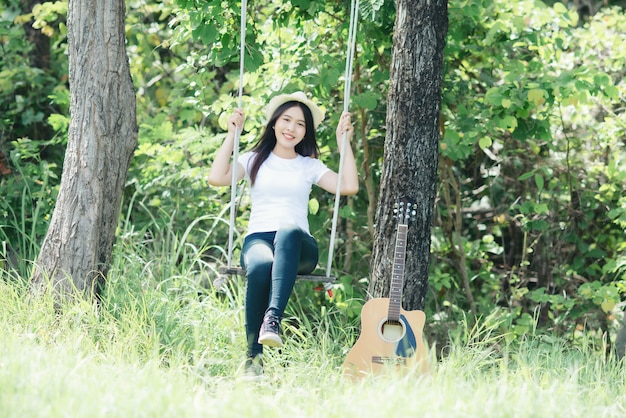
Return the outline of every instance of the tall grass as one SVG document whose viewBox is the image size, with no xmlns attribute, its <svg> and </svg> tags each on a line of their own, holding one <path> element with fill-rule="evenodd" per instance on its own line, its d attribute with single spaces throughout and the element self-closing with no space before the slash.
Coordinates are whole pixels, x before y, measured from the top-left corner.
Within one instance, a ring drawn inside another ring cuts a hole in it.
<svg viewBox="0 0 626 418">
<path fill-rule="evenodd" d="M 245 351 L 242 280 L 230 280 L 224 292 L 218 292 L 210 285 L 215 276 L 204 256 L 211 243 L 209 226 L 204 233 L 178 236 L 164 223 L 162 227 L 139 233 L 123 227 L 101 304 L 96 305 L 80 300 L 66 303 L 59 311 L 48 298 L 29 299 L 24 282 L 15 272 L 0 271 L 0 417 L 305 417 L 385 417 L 392 416 L 447 417 L 617 417 L 626 414 L 626 388 L 622 364 L 606 359 L 601 348 L 583 344 L 573 347 L 561 340 L 540 335 L 510 344 L 494 331 L 488 318 L 471 327 L 446 350 L 447 356 L 438 362 L 433 359 L 432 374 L 425 376 L 380 375 L 355 382 L 342 378 L 341 365 L 358 332 L 358 326 L 350 322 L 338 306 L 320 306 L 306 296 L 313 290 L 299 283 L 284 320 L 286 343 L 282 350 L 265 350 L 265 378 L 252 383 L 240 377 Z"/>
<path fill-rule="evenodd" d="M 37 177 L 32 175 L 33 166 L 22 167 L 17 163 L 13 164 L 18 175 L 10 177 L 2 184 L 0 204 L 0 268 L 17 271 L 20 278 L 29 277 L 32 263 L 38 255 L 40 247 L 40 241 L 46 231 L 50 215 L 50 195 L 55 187 L 51 179 L 54 175 L 51 170 L 52 166 L 42 161 Z M 15 210 L 14 206 L 20 209 Z"/>
</svg>

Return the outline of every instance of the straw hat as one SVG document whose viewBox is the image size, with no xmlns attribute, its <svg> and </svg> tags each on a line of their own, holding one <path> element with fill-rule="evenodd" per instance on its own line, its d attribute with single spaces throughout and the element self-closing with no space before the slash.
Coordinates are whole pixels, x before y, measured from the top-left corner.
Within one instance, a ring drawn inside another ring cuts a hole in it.
<svg viewBox="0 0 626 418">
<path fill-rule="evenodd" d="M 298 91 L 291 94 L 282 94 L 272 98 L 266 108 L 266 118 L 269 120 L 277 109 L 283 104 L 290 101 L 296 101 L 305 104 L 311 111 L 313 118 L 314 127 L 317 128 L 324 118 L 325 112 L 312 101 L 313 100 L 308 99 L 305 93 L 301 91 Z"/>
</svg>

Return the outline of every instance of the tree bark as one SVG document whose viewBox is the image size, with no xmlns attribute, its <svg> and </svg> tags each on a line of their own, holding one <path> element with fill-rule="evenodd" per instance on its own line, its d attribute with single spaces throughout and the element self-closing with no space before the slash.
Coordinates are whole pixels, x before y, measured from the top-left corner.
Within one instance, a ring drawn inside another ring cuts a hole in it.
<svg viewBox="0 0 626 418">
<path fill-rule="evenodd" d="M 408 227 L 407 245 L 403 292 L 403 307 L 407 310 L 423 309 L 427 291 L 430 256 L 431 228 L 436 191 L 439 137 L 439 122 L 443 65 L 443 55 L 448 25 L 447 0 L 398 0 L 395 26 L 386 124 L 387 128 L 374 242 L 371 264 L 372 277 L 367 291 L 371 297 L 388 297 L 398 220 L 394 218 L 394 206 L 400 197 L 406 197 L 416 202 L 417 212 Z"/>
<path fill-rule="evenodd" d="M 68 7 L 68 34 L 70 101 L 70 117 L 69 136 L 59 194 L 49 228 L 31 278 L 31 292 L 38 294 L 48 289 L 64 295 L 79 292 L 97 296 L 100 284 L 108 273 L 120 210 L 122 194 L 131 158 L 137 143 L 137 131 L 135 95 L 125 45 L 125 4 L 123 0 L 70 0 Z"/>
</svg>

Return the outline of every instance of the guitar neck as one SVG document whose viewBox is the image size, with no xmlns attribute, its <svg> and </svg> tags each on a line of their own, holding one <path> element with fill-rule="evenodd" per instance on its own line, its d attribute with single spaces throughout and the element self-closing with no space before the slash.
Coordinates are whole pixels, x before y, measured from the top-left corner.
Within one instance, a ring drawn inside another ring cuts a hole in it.
<svg viewBox="0 0 626 418">
<path fill-rule="evenodd" d="M 399 224 L 397 231 L 393 266 L 390 289 L 388 317 L 388 321 L 400 321 L 400 316 L 403 280 L 404 275 L 406 248 L 407 228 L 407 224 Z"/>
</svg>

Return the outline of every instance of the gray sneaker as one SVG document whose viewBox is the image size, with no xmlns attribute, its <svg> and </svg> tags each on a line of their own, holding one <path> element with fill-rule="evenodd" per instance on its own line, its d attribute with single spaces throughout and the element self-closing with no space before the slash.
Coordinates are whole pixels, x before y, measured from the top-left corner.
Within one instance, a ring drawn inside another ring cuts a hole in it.
<svg viewBox="0 0 626 418">
<path fill-rule="evenodd" d="M 282 347 L 282 341 L 280 337 L 280 321 L 277 317 L 273 316 L 267 316 L 264 320 L 261 326 L 258 341 L 259 344 L 266 345 L 272 347 Z"/>
<path fill-rule="evenodd" d="M 244 367 L 244 378 L 252 380 L 259 379 L 263 377 L 263 363 L 262 354 L 259 354 L 253 357 L 247 358 Z"/>
</svg>

